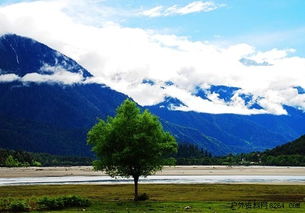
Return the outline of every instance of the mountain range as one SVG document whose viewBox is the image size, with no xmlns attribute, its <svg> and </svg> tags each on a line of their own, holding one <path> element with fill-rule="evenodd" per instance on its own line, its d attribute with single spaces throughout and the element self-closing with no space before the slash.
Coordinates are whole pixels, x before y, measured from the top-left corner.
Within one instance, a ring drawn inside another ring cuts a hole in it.
<svg viewBox="0 0 305 213">
<path fill-rule="evenodd" d="M 90 83 L 91 73 L 69 57 L 35 40 L 12 34 L 0 36 L 0 148 L 17 149 L 36 152 L 45 152 L 53 154 L 87 156 L 91 154 L 90 149 L 86 144 L 86 133 L 98 118 L 104 118 L 115 115 L 115 110 L 128 96 L 112 89 L 105 84 Z M 305 134 L 305 113 L 295 108 L 286 106 L 288 115 L 273 115 L 269 114 L 251 115 L 225 114 L 213 114 L 174 110 L 174 106 L 180 106 L 184 104 L 176 98 L 166 97 L 164 101 L 156 105 L 143 107 L 159 117 L 165 129 L 173 134 L 179 143 L 193 143 L 217 156 L 232 153 L 259 151 L 272 148 Z M 237 88 L 220 85 L 211 86 L 211 91 L 218 94 L 223 100 L 228 101 Z M 206 99 L 204 91 L 198 90 L 196 95 Z M 254 105 L 249 107 L 260 109 L 260 105 Z M 154 83 L 148 80 L 143 80 L 143 83 Z M 244 96 L 245 100 L 252 98 Z"/>
</svg>

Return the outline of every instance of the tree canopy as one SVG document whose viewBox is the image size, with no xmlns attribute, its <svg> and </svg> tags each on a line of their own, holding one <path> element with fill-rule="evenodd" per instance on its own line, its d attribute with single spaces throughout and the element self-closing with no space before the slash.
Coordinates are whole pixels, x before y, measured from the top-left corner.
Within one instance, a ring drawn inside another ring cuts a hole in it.
<svg viewBox="0 0 305 213">
<path fill-rule="evenodd" d="M 177 152 L 177 144 L 174 137 L 163 130 L 162 126 L 157 117 L 146 110 L 142 112 L 133 101 L 127 99 L 118 107 L 115 117 L 108 117 L 105 121 L 100 119 L 98 123 L 88 132 L 87 142 L 94 148 L 91 149 L 95 152 L 98 159 L 94 163 L 94 168 L 97 170 L 102 170 L 111 176 L 133 177 L 135 185 L 135 200 L 137 200 L 138 192 L 137 187 L 139 176 L 147 176 L 152 174 L 161 169 L 163 165 L 171 164 L 174 160 L 170 158 L 171 154 Z"/>
</svg>

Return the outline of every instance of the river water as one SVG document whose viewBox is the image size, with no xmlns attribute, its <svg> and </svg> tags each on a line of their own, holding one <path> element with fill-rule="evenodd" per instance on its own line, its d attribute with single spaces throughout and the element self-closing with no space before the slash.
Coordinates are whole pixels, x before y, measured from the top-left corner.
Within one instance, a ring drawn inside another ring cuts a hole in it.
<svg viewBox="0 0 305 213">
<path fill-rule="evenodd" d="M 282 184 L 280 183 L 291 184 L 298 183 L 305 184 L 305 176 L 278 176 L 262 175 L 258 176 L 244 175 L 228 175 L 188 176 L 159 176 L 155 175 L 153 176 L 149 176 L 146 178 L 140 178 L 140 183 L 161 184 L 206 184 L 217 183 L 222 184 L 233 183 L 269 183 Z M 15 178 L 0 178 L 0 186 L 19 185 L 29 185 L 64 184 L 129 184 L 134 182 L 131 178 L 112 178 L 108 176 L 65 176 L 63 177 L 37 177 Z"/>
</svg>

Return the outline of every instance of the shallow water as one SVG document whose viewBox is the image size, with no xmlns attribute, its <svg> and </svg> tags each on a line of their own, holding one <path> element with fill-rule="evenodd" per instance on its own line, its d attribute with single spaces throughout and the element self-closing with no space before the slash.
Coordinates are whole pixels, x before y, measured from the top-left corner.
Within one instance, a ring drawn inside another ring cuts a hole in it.
<svg viewBox="0 0 305 213">
<path fill-rule="evenodd" d="M 209 176 L 149 176 L 146 178 L 140 178 L 140 183 L 167 184 L 195 184 L 202 183 L 200 184 L 209 183 L 280 183 L 305 183 L 305 176 L 269 176 L 233 175 L 228 175 L 224 176 L 219 175 Z M 112 178 L 108 176 L 66 176 L 62 177 L 37 177 L 15 178 L 0 178 L 0 186 L 17 185 L 33 185 L 56 184 L 126 184 L 133 183 L 133 180 L 129 178 Z"/>
</svg>

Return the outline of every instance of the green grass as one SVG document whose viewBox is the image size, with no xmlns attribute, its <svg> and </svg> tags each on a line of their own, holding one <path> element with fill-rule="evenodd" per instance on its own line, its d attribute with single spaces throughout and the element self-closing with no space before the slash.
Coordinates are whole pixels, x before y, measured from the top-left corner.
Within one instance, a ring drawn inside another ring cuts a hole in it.
<svg viewBox="0 0 305 213">
<path fill-rule="evenodd" d="M 140 202 L 136 202 L 132 201 L 133 193 L 133 185 L 53 185 L 31 186 L 6 186 L 0 187 L 0 198 L 9 198 L 31 200 L 36 200 L 41 197 L 45 196 L 52 197 L 70 195 L 77 195 L 88 198 L 93 202 L 93 205 L 87 208 L 86 211 L 93 212 L 125 212 L 193 212 L 220 213 L 235 212 L 264 213 L 275 212 L 300 213 L 305 212 L 305 186 L 265 185 L 201 184 L 157 184 L 153 185 L 143 184 L 140 187 L 140 193 L 146 192 L 150 197 L 150 201 Z M 82 208 L 74 208 L 72 209 L 51 212 L 69 212 L 82 211 Z M 253 208 L 254 202 L 258 204 L 262 203 L 268 206 L 261 209 Z M 289 208 L 290 203 L 299 203 L 301 208 Z M 188 206 L 192 207 L 189 210 L 184 208 Z M 237 204 L 233 206 L 235 210 L 232 210 L 232 204 Z M 285 207 L 276 209 L 271 207 Z"/>
<path fill-rule="evenodd" d="M 240 209 L 232 210 L 231 206 L 231 202 L 212 202 L 208 201 L 202 202 L 151 202 L 153 201 L 135 203 L 130 201 L 128 202 L 100 202 L 95 204 L 91 207 L 86 209 L 87 212 L 94 212 L 123 213 L 132 212 L 141 213 L 145 212 L 162 213 L 167 212 L 171 213 L 180 212 L 178 213 L 187 212 L 192 212 L 215 213 L 231 213 L 229 212 L 238 213 L 242 213 L 246 212 L 253 213 L 272 213 L 276 212 L 299 213 L 305 212 L 305 208 L 297 209 L 288 208 L 289 203 L 284 203 L 286 208 L 278 209 L 246 209 L 244 208 Z M 67 212 L 80 211 L 83 209 L 68 209 L 60 212 Z M 184 208 L 188 206 L 192 207 L 189 210 Z"/>
</svg>

